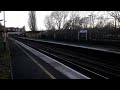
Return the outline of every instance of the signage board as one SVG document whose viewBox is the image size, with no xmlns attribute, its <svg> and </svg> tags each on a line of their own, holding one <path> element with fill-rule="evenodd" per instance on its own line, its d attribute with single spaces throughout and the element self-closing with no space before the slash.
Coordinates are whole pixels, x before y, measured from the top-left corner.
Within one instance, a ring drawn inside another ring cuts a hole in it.
<svg viewBox="0 0 120 90">
<path fill-rule="evenodd" d="M 80 30 L 80 33 L 87 33 L 87 30 Z"/>
</svg>

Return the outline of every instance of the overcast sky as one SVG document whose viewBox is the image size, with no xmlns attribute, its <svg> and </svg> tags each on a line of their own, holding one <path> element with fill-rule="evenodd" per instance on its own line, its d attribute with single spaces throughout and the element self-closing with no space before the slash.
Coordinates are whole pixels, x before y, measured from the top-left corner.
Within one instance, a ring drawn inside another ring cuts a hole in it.
<svg viewBox="0 0 120 90">
<path fill-rule="evenodd" d="M 25 25 L 26 30 L 29 30 L 28 21 L 29 16 L 28 15 L 28 11 L 6 11 L 5 14 L 6 19 L 7 23 L 6 21 L 6 27 L 20 27 L 20 28 L 24 26 Z M 37 11 L 36 13 L 37 23 L 38 29 L 45 29 L 45 27 L 43 21 L 45 16 L 50 14 L 52 11 Z M 3 19 L 3 13 L 4 12 L 0 13 L 0 19 Z M 3 21 L 1 22 L 2 24 L 3 26 Z"/>
<path fill-rule="evenodd" d="M 28 21 L 29 16 L 28 15 L 28 11 L 6 11 L 6 19 L 7 23 L 6 21 L 6 27 L 19 27 L 20 28 L 24 26 L 25 24 L 25 29 L 28 30 L 29 30 Z M 36 11 L 37 25 L 38 29 L 40 30 L 41 29 L 45 29 L 44 22 L 44 17 L 47 15 L 51 15 L 49 14 L 53 11 Z M 89 11 L 84 11 L 79 14 L 83 16 L 89 16 L 87 15 L 91 12 Z M 0 13 L 0 20 L 3 19 L 3 13 L 4 12 Z M 98 13 L 100 15 L 105 14 L 98 11 L 94 12 L 97 14 Z M 1 22 L 2 24 L 3 26 L 3 21 Z"/>
</svg>

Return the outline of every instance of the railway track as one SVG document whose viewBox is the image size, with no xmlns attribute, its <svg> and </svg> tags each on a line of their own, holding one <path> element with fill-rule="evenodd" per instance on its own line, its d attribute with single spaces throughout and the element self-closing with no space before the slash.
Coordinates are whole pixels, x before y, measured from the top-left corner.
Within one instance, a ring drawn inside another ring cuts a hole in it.
<svg viewBox="0 0 120 90">
<path fill-rule="evenodd" d="M 81 73 L 82 73 L 87 76 L 91 78 L 95 78 L 99 79 L 103 78 L 107 79 L 112 78 L 119 78 L 120 76 L 120 68 L 118 63 L 109 62 L 106 60 L 107 61 L 100 59 L 102 58 L 90 56 L 88 53 L 84 54 L 82 53 L 74 52 L 74 50 L 67 49 L 53 46 L 48 44 L 44 44 L 42 43 L 29 40 L 25 41 L 27 40 L 21 39 L 16 37 L 16 39 L 33 48 L 53 58 L 59 61 L 76 70 Z"/>
</svg>

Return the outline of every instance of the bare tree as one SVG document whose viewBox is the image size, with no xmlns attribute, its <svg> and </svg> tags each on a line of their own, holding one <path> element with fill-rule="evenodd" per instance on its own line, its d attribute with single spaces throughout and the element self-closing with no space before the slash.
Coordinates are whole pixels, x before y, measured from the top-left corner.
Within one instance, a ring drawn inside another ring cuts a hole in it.
<svg viewBox="0 0 120 90">
<path fill-rule="evenodd" d="M 89 19 L 89 17 L 85 17 L 81 18 L 79 12 L 80 11 L 71 11 L 70 13 L 70 17 L 68 21 L 68 23 L 67 21 L 64 25 L 64 29 L 73 29 L 86 28 L 88 27 Z"/>
<path fill-rule="evenodd" d="M 110 21 L 103 27 L 108 28 L 114 28 L 114 21 Z"/>
<path fill-rule="evenodd" d="M 80 17 L 75 17 L 75 18 L 71 20 L 71 18 L 69 21 L 64 24 L 63 28 L 66 29 L 77 29 L 81 27 L 82 27 L 82 20 L 80 20 Z"/>
<path fill-rule="evenodd" d="M 96 17 L 97 21 L 96 27 L 101 28 L 102 28 L 107 24 L 108 18 L 107 18 L 103 16 L 99 16 L 97 19 Z"/>
<path fill-rule="evenodd" d="M 63 28 L 64 25 L 67 21 L 68 11 L 55 11 L 51 13 L 51 16 L 54 22 L 55 27 L 59 30 Z"/>
<path fill-rule="evenodd" d="M 101 21 L 99 21 L 96 25 L 97 28 L 103 28 L 104 27 L 104 23 Z"/>
<path fill-rule="evenodd" d="M 90 26 L 92 28 L 94 28 L 96 23 L 96 18 L 100 12 L 104 12 L 102 11 L 98 11 L 97 13 L 94 11 L 90 11 L 90 14 L 87 16 L 89 16 Z"/>
<path fill-rule="evenodd" d="M 62 28 L 64 25 L 68 20 L 68 17 L 67 19 L 69 12 L 70 11 L 62 11 L 63 15 L 63 21 Z"/>
<path fill-rule="evenodd" d="M 82 21 L 79 16 L 76 16 L 72 21 L 71 25 L 72 27 L 70 28 L 75 29 L 80 29 L 78 28 L 82 27 Z"/>
<path fill-rule="evenodd" d="M 82 25 L 83 28 L 88 28 L 89 21 L 89 17 L 82 17 L 84 18 L 80 18 L 82 19 L 78 22 L 82 24 L 79 25 L 83 24 Z"/>
<path fill-rule="evenodd" d="M 51 16 L 52 15 L 47 15 L 44 20 L 44 24 L 47 30 L 55 29 L 55 24 Z"/>
<path fill-rule="evenodd" d="M 25 30 L 25 26 L 24 26 L 21 28 L 23 33 L 24 32 L 27 30 Z"/>
<path fill-rule="evenodd" d="M 70 14 L 70 20 L 73 20 L 74 18 L 79 17 L 79 11 L 71 11 Z"/>
<path fill-rule="evenodd" d="M 80 18 L 79 15 L 79 11 L 71 11 L 70 15 L 71 25 L 71 29 L 75 29 L 76 28 L 76 24 L 77 24 Z"/>
<path fill-rule="evenodd" d="M 31 31 L 37 31 L 36 18 L 36 12 L 34 11 L 29 11 L 29 17 L 28 24 Z"/>
<path fill-rule="evenodd" d="M 70 16 L 69 20 L 64 24 L 63 28 L 66 29 L 76 29 L 80 27 L 81 27 L 81 23 L 79 15 L 79 11 L 71 11 L 69 12 Z"/>
<path fill-rule="evenodd" d="M 117 20 L 119 25 L 120 20 L 120 11 L 108 11 L 109 15 L 113 17 L 115 20 L 115 28 L 117 28 Z"/>
</svg>

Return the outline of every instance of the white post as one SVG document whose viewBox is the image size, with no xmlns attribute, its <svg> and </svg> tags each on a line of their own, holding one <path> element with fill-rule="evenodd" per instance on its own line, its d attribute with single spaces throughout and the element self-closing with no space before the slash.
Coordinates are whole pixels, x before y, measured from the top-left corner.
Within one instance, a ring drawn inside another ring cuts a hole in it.
<svg viewBox="0 0 120 90">
<path fill-rule="evenodd" d="M 87 39 L 87 30 L 86 32 L 86 41 Z"/>
<path fill-rule="evenodd" d="M 55 33 L 54 32 L 54 41 L 56 37 Z"/>
<path fill-rule="evenodd" d="M 5 21 L 5 11 L 3 11 L 4 21 L 4 49 L 6 49 L 6 34 Z"/>
<path fill-rule="evenodd" d="M 79 30 L 78 32 L 78 41 L 79 39 Z"/>
</svg>

